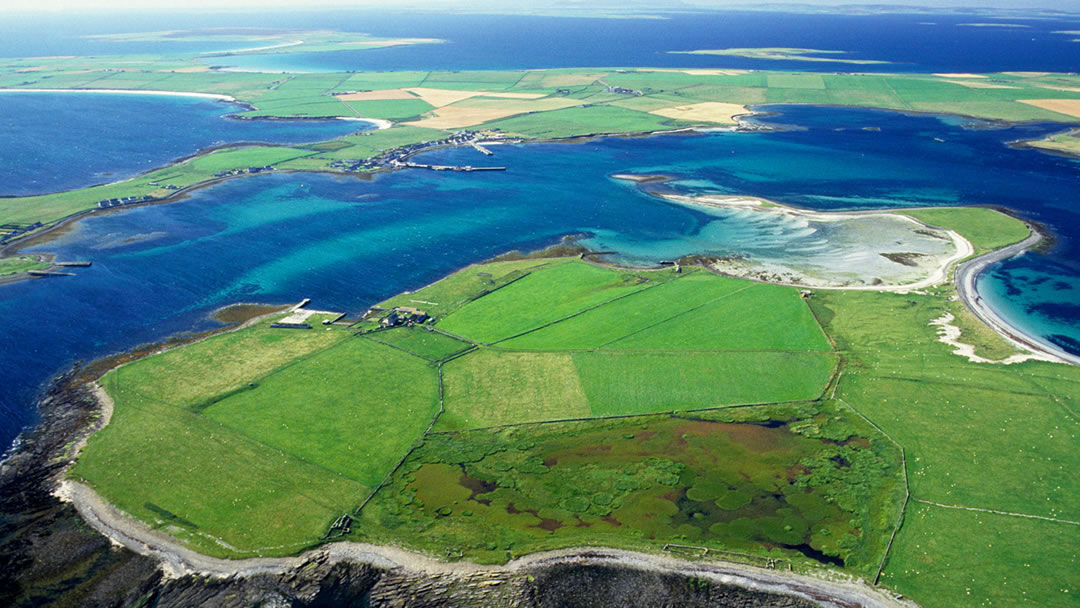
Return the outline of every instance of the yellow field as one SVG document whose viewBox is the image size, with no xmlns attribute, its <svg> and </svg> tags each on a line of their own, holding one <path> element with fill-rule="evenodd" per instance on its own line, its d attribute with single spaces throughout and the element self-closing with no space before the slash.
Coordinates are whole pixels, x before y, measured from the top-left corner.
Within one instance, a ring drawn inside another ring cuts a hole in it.
<svg viewBox="0 0 1080 608">
<path fill-rule="evenodd" d="M 1018 100 L 1020 102 L 1069 116 L 1080 118 L 1080 100 L 1076 99 L 1035 99 L 1033 100 Z"/>
<path fill-rule="evenodd" d="M 484 93 L 483 97 L 465 98 L 462 103 L 440 107 L 429 113 L 430 116 L 421 120 L 404 124 L 437 129 L 459 129 L 510 116 L 526 113 L 555 110 L 579 104 L 581 100 L 565 98 L 530 99 L 517 97 L 524 94 L 488 94 Z M 508 95 L 515 96 L 507 99 Z M 543 97 L 535 95 L 530 97 Z"/>
<path fill-rule="evenodd" d="M 652 110 L 651 114 L 688 121 L 702 121 L 726 124 L 736 124 L 735 116 L 749 114 L 750 110 L 742 105 L 732 103 L 714 102 L 699 103 Z"/>
</svg>

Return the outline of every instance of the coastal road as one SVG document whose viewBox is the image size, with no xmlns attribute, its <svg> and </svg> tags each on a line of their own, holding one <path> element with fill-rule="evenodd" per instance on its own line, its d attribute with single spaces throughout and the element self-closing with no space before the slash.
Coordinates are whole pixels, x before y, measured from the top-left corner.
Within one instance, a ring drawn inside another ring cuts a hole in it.
<svg viewBox="0 0 1080 608">
<path fill-rule="evenodd" d="M 955 274 L 955 285 L 959 296 L 966 306 L 982 321 L 1010 341 L 1025 349 L 1048 356 L 1058 361 L 1080 366 L 1080 357 L 1051 346 L 1042 344 L 1027 336 L 1019 329 L 1010 324 L 992 310 L 978 292 L 976 285 L 976 280 L 979 274 L 990 265 L 1012 257 L 1023 252 L 1038 243 L 1043 237 L 1037 230 L 1032 229 L 1032 234 L 1022 241 L 975 258 L 959 265 Z"/>
</svg>

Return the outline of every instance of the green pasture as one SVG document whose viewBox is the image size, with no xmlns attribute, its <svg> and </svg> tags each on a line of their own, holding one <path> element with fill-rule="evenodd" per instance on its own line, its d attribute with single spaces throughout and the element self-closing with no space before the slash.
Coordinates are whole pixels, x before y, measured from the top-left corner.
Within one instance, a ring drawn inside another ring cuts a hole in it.
<svg viewBox="0 0 1080 608">
<path fill-rule="evenodd" d="M 1056 587 L 1046 588 L 1047 572 L 1060 572 L 1076 559 L 1073 522 L 1080 520 L 1075 498 L 1080 487 L 1075 471 L 1080 434 L 1075 405 L 1080 383 L 1080 370 L 1072 366 L 1032 361 L 1008 366 L 970 363 L 939 342 L 929 322 L 949 309 L 950 287 L 931 295 L 836 292 L 817 292 L 811 304 L 846 361 L 836 396 L 870 419 L 905 448 L 912 496 L 948 505 L 1018 514 L 1001 516 L 912 505 L 890 556 L 885 580 L 925 606 L 950 606 L 1015 605 L 1028 601 L 1035 605 L 1057 605 L 1063 589 L 1077 587 L 1063 578 Z M 1003 243 L 1020 235 L 989 235 Z M 971 544 L 978 539 L 985 541 L 984 552 Z M 1045 517 L 1052 521 L 1033 520 L 1023 516 Z"/>
<path fill-rule="evenodd" d="M 436 282 L 413 291 L 402 293 L 379 304 L 386 309 L 401 306 L 418 307 L 437 319 L 443 318 L 475 299 L 483 296 L 529 273 L 570 263 L 571 258 L 558 258 L 554 259 L 530 259 L 472 265 L 451 274 Z M 447 330 L 446 326 L 440 325 L 441 329 Z"/>
<path fill-rule="evenodd" d="M 743 283 L 742 287 L 728 295 L 722 296 L 684 314 L 678 315 L 609 344 L 603 348 L 617 350 L 728 350 L 829 351 L 831 346 L 796 289 L 782 286 L 751 283 Z"/>
<path fill-rule="evenodd" d="M 632 296 L 619 299 L 579 315 L 501 343 L 501 347 L 524 350 L 588 350 L 603 347 L 629 335 L 635 334 L 673 318 L 690 313 L 711 302 L 753 285 L 744 281 L 716 276 L 706 272 L 688 272 L 684 276 L 636 293 Z M 678 347 L 664 344 L 661 349 Z"/>
<path fill-rule="evenodd" d="M 367 339 L 393 346 L 430 361 L 438 361 L 468 349 L 472 345 L 420 326 L 421 327 L 402 327 L 370 333 L 365 335 Z"/>
<path fill-rule="evenodd" d="M 927 608 L 947 608 L 970 606 L 1075 606 L 1080 588 L 1080 526 L 1000 515 L 951 509 L 916 503 L 908 506 L 903 527 L 897 537 L 882 578 L 882 583 L 914 599 Z"/>
<path fill-rule="evenodd" d="M 770 352 L 619 353 L 588 352 L 574 353 L 573 359 L 594 416 L 606 416 L 702 409 L 734 405 L 810 400 L 820 397 L 836 365 L 836 357 L 823 353 Z"/>
<path fill-rule="evenodd" d="M 177 537 L 202 553 L 219 557 L 249 557 L 259 555 L 289 555 L 318 543 L 332 521 L 371 491 L 368 486 L 260 442 L 191 411 L 163 404 L 124 390 L 112 374 L 103 381 L 116 406 L 109 425 L 92 437 L 69 475 L 92 486 L 109 503 L 165 533 Z"/>
<path fill-rule="evenodd" d="M 446 136 L 444 131 L 421 127 L 399 125 L 388 129 L 381 129 L 366 131 L 361 134 L 347 136 L 333 141 L 345 144 L 333 150 L 320 152 L 319 157 L 331 160 L 358 160 L 368 158 L 386 150 L 422 142 L 438 140 Z"/>
<path fill-rule="evenodd" d="M 42 270 L 50 265 L 47 263 L 39 262 L 37 259 L 31 256 L 20 255 L 4 258 L 0 258 L 0 277 L 28 272 L 31 270 Z"/>
<path fill-rule="evenodd" d="M 617 271 L 596 267 L 583 262 L 572 262 L 558 265 L 542 271 L 532 273 L 476 299 L 438 322 L 440 328 L 482 343 L 492 343 L 544 325 L 645 288 L 658 284 L 654 277 L 656 273 L 634 273 L 630 271 Z"/>
<path fill-rule="evenodd" d="M 565 108 L 542 113 L 519 116 L 484 123 L 483 127 L 500 129 L 506 132 L 539 138 L 564 137 L 609 133 L 638 132 L 648 132 L 672 129 L 681 125 L 680 121 L 609 105 Z"/>
<path fill-rule="evenodd" d="M 204 415 L 259 442 L 369 486 L 375 486 L 426 429 L 438 410 L 437 372 L 420 359 L 398 350 L 363 339 L 351 338 L 308 358 L 289 365 L 259 380 L 254 387 L 234 393 L 203 410 Z"/>
<path fill-rule="evenodd" d="M 155 402 L 162 402 L 171 406 L 199 411 L 213 400 L 252 383 L 284 366 L 323 350 L 346 339 L 351 335 L 347 330 L 335 327 L 328 330 L 300 331 L 288 331 L 268 328 L 272 320 L 263 320 L 256 326 L 223 334 L 131 363 L 112 372 L 116 382 L 128 393 Z"/>
<path fill-rule="evenodd" d="M 483 349 L 477 352 L 451 361 L 443 367 L 445 410 L 437 423 L 437 431 L 564 419 L 591 417 L 591 411 L 572 357 L 569 353 L 529 353 L 505 352 Z"/>
<path fill-rule="evenodd" d="M 932 208 L 913 210 L 906 210 L 902 213 L 930 225 L 956 231 L 970 241 L 975 248 L 977 255 L 1021 241 L 1030 235 L 1030 231 L 1023 221 L 992 209 L 973 207 L 958 207 L 956 208 Z"/>
</svg>

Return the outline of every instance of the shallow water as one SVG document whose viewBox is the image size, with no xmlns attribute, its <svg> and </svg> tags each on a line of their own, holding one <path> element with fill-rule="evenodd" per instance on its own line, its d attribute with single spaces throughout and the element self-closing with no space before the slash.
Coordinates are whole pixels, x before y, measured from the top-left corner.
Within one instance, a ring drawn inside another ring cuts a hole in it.
<svg viewBox="0 0 1080 608">
<path fill-rule="evenodd" d="M 1077 186 L 1078 161 L 1004 146 L 1003 141 L 1053 131 L 1053 125 L 1007 130 L 965 130 L 947 121 L 882 112 L 828 108 L 784 108 L 777 121 L 805 125 L 808 130 L 767 133 L 722 133 L 602 140 L 579 144 L 543 144 L 495 147 L 490 160 L 469 149 L 438 151 L 423 157 L 436 163 L 508 166 L 507 172 L 473 173 L 396 172 L 371 180 L 321 175 L 270 175 L 231 181 L 200 191 L 183 203 L 137 208 L 86 219 L 60 240 L 36 248 L 57 253 L 64 259 L 92 259 L 95 264 L 71 278 L 25 282 L 0 287 L 0 314 L 7 320 L 0 335 L 0 376 L 9 380 L 0 398 L 4 444 L 33 418 L 35 394 L 50 376 L 77 359 L 88 359 L 181 331 L 213 326 L 206 314 L 229 302 L 288 303 L 310 296 L 321 309 L 356 311 L 396 293 L 422 286 L 463 266 L 511 249 L 536 249 L 555 242 L 564 235 L 585 233 L 591 245 L 628 252 L 642 262 L 710 248 L 718 252 L 763 251 L 759 233 L 724 217 L 666 202 L 610 175 L 617 173 L 671 174 L 682 191 L 754 195 L 818 209 L 859 208 L 921 204 L 1000 204 L 1057 227 L 1061 238 L 1052 255 L 1025 254 L 1022 268 L 1040 269 L 1061 282 L 1076 282 Z M 1060 293 L 1044 289 L 1021 292 L 1033 301 L 1002 313 L 1040 335 L 1080 338 L 1080 319 L 1066 307 L 1038 306 Z M 1007 279 L 1014 261 L 998 267 Z M 861 126 L 880 126 L 881 132 L 862 131 Z M 1002 281 L 995 272 L 983 280 Z"/>
</svg>

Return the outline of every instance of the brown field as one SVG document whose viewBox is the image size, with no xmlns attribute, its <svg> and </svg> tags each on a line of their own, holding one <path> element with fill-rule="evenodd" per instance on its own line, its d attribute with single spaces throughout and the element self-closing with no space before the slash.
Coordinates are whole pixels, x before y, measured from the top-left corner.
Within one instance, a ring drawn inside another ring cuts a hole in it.
<svg viewBox="0 0 1080 608">
<path fill-rule="evenodd" d="M 430 117 L 406 124 L 438 129 L 456 129 L 475 125 L 523 113 L 554 110 L 579 104 L 581 100 L 558 98 L 535 100 L 531 99 L 543 95 L 531 95 L 527 98 L 518 97 L 526 94 L 492 94 L 482 93 L 483 97 L 465 98 L 465 103 L 439 107 L 430 113 Z"/>
<path fill-rule="evenodd" d="M 736 124 L 735 116 L 751 113 L 749 109 L 742 105 L 730 103 L 716 102 L 699 103 L 652 110 L 651 114 L 688 121 L 701 121 L 728 124 Z"/>
<path fill-rule="evenodd" d="M 1018 100 L 1018 101 L 1044 109 L 1073 117 L 1080 118 L 1080 99 L 1035 99 L 1033 100 Z"/>
</svg>

